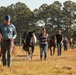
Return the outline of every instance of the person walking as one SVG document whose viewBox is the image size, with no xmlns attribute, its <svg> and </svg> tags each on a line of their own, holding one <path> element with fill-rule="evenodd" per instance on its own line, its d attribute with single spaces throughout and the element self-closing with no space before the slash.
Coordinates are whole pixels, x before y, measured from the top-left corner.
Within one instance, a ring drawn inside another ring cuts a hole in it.
<svg viewBox="0 0 76 75">
<path fill-rule="evenodd" d="M 11 20 L 10 15 L 6 15 L 4 19 L 4 23 L 0 25 L 0 33 L 2 37 L 1 37 L 1 53 L 2 53 L 2 62 L 4 67 L 5 66 L 8 65 L 9 68 L 11 66 L 11 63 L 12 63 L 12 50 L 13 50 L 13 46 L 14 46 L 14 39 L 16 38 L 17 34 L 15 26 L 12 23 L 10 23 L 10 20 Z M 6 55 L 7 52 L 7 55 Z M 6 57 L 7 56 L 7 57 Z"/>
<path fill-rule="evenodd" d="M 57 46 L 58 56 L 62 55 L 61 54 L 62 49 L 61 51 L 62 45 L 62 39 L 61 30 L 58 30 L 58 33 L 56 34 Z"/>
<path fill-rule="evenodd" d="M 47 42 L 48 38 L 48 34 L 46 33 L 46 29 L 44 28 L 42 28 L 42 32 L 39 36 L 40 48 L 40 60 L 42 60 L 43 54 L 44 51 L 44 60 L 46 60 L 47 56 L 48 43 Z"/>
<path fill-rule="evenodd" d="M 64 37 L 63 42 L 64 50 L 65 52 L 68 48 L 68 45 L 69 41 L 68 41 L 67 37 Z"/>
</svg>

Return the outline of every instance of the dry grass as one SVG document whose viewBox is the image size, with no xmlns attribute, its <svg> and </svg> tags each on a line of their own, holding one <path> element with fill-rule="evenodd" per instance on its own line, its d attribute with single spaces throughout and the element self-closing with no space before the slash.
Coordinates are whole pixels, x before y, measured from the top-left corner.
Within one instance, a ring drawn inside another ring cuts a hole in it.
<svg viewBox="0 0 76 75">
<path fill-rule="evenodd" d="M 12 65 L 9 69 L 7 66 L 3 67 L 1 61 L 0 62 L 0 75 L 76 75 L 76 50 L 68 49 L 68 51 L 62 51 L 62 55 L 61 56 L 57 56 L 57 51 L 54 56 L 50 56 L 49 50 L 48 53 L 48 57 L 46 61 L 42 60 L 43 61 L 40 61 L 39 56 L 39 47 L 37 47 L 39 46 L 35 47 L 35 50 L 34 55 L 32 61 L 29 61 L 27 58 L 26 52 L 23 51 L 22 48 L 18 47 L 15 47 L 13 56 L 13 60 Z"/>
</svg>

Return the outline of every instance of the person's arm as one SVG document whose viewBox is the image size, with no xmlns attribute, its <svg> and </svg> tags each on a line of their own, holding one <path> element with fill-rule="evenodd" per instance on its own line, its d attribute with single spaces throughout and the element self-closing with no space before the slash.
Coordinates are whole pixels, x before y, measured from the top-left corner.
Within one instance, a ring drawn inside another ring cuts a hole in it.
<svg viewBox="0 0 76 75">
<path fill-rule="evenodd" d="M 2 36 L 1 25 L 0 28 L 0 42 L 3 37 Z"/>
<path fill-rule="evenodd" d="M 61 34 L 61 43 L 63 43 L 63 38 Z"/>
<path fill-rule="evenodd" d="M 13 35 L 13 39 L 15 39 L 17 35 L 16 28 L 14 26 Z"/>
<path fill-rule="evenodd" d="M 15 26 L 13 26 L 13 35 L 10 39 L 10 41 L 12 41 L 16 38 L 17 34 Z"/>
<path fill-rule="evenodd" d="M 48 35 L 47 33 L 47 37 L 48 39 Z"/>
</svg>

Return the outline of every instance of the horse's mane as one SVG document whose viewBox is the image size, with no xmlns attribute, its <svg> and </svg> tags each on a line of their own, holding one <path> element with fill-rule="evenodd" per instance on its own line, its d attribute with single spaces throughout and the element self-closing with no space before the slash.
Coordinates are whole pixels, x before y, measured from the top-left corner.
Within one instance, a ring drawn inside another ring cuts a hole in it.
<svg viewBox="0 0 76 75">
<path fill-rule="evenodd" d="M 51 38 L 52 41 L 55 41 L 56 37 L 55 39 L 55 35 L 52 35 Z"/>
<path fill-rule="evenodd" d="M 29 44 L 31 41 L 32 36 L 32 32 L 28 32 L 27 36 L 26 37 L 26 44 Z"/>
</svg>

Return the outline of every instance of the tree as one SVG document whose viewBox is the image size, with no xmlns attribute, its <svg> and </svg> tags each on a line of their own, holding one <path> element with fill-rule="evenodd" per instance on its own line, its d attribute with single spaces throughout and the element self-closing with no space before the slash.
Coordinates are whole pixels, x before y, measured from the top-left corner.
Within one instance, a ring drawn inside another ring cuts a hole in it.
<svg viewBox="0 0 76 75">
<path fill-rule="evenodd" d="M 62 6 L 60 2 L 56 1 L 54 3 L 50 5 L 45 9 L 47 18 L 47 22 L 46 26 L 48 30 L 49 33 L 51 34 L 55 34 L 57 28 L 58 30 L 58 28 L 61 29 L 61 28 L 60 24 L 61 25 L 60 21 L 61 23 L 61 6 Z"/>
<path fill-rule="evenodd" d="M 63 16 L 63 18 L 64 30 L 64 31 L 68 32 L 64 35 L 67 36 L 69 38 L 71 35 L 72 37 L 73 31 L 71 29 L 71 25 L 72 25 L 74 21 L 74 17 L 75 7 L 75 3 L 71 1 L 67 1 L 63 3 L 64 5 L 62 12 Z"/>
<path fill-rule="evenodd" d="M 29 29 L 29 24 L 30 18 L 32 15 L 32 13 L 30 9 L 23 3 L 18 2 L 17 4 L 16 2 L 15 9 L 14 8 L 16 15 L 16 24 L 15 22 L 17 29 L 18 32 L 19 30 L 19 34 L 21 32 Z"/>
<path fill-rule="evenodd" d="M 1 6 L 0 9 L 0 23 L 3 23 L 4 21 L 4 17 L 6 14 L 5 9 L 6 11 L 6 7 Z"/>
</svg>

